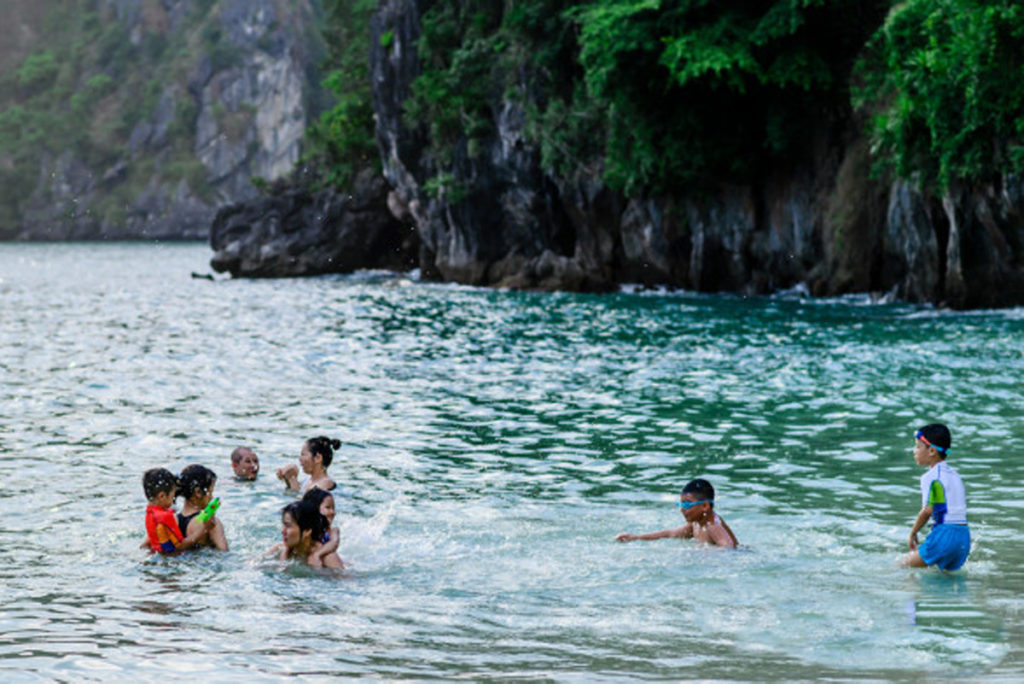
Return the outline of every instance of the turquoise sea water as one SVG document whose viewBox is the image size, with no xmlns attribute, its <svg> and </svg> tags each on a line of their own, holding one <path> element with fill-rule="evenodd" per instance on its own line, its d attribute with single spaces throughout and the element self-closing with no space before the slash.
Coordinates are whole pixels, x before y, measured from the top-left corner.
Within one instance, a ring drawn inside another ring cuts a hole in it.
<svg viewBox="0 0 1024 684">
<path fill-rule="evenodd" d="M 189 675 L 219 681 L 290 675 L 403 678 L 756 679 L 959 677 L 1018 679 L 1024 675 L 1024 458 L 1024 311 L 949 312 L 853 299 L 832 301 L 626 292 L 608 296 L 503 292 L 425 283 L 391 273 L 276 281 L 194 280 L 190 271 L 208 271 L 205 245 L 0 245 L 0 678 L 11 679 L 117 680 Z M 290 500 L 272 470 L 296 459 L 303 439 L 318 434 L 345 442 L 329 473 L 340 483 L 341 554 L 351 568 L 341 580 L 257 560 L 279 537 L 279 508 Z M 897 569 L 919 501 L 911 430 L 935 419 L 950 423 L 955 439 L 952 459 L 967 484 L 973 541 L 971 560 L 959 574 Z M 144 535 L 141 472 L 157 465 L 179 470 L 191 462 L 214 468 L 231 550 L 155 559 L 137 548 Z M 677 490 L 698 475 L 717 487 L 717 508 L 742 542 L 740 551 L 724 551 L 675 540 L 617 545 L 614 534 L 678 526 Z M 227 455 L 240 443 L 256 448 L 265 472 L 253 485 L 232 480 Z"/>
</svg>

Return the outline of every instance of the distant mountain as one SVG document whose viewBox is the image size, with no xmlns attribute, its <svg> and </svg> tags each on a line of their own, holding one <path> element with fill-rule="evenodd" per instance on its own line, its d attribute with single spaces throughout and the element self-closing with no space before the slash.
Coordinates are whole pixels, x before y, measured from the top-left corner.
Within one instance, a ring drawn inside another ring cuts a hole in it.
<svg viewBox="0 0 1024 684">
<path fill-rule="evenodd" d="M 95 0 L 69 3 L 56 0 L 8 0 L 0 34 L 0 239 L 63 239 L 130 238 L 205 239 L 217 207 L 257 196 L 257 185 L 289 173 L 300 157 L 305 126 L 327 105 L 317 68 L 324 54 L 317 0 Z"/>
</svg>

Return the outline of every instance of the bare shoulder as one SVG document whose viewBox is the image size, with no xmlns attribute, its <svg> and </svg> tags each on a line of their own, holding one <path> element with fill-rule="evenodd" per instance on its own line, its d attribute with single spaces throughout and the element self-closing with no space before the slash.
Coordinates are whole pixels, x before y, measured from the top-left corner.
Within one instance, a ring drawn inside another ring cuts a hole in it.
<svg viewBox="0 0 1024 684">
<path fill-rule="evenodd" d="M 713 541 L 717 545 L 729 548 L 736 548 L 738 545 L 738 541 L 732 531 L 722 518 L 718 517 L 715 525 L 712 526 L 710 533 Z"/>
</svg>

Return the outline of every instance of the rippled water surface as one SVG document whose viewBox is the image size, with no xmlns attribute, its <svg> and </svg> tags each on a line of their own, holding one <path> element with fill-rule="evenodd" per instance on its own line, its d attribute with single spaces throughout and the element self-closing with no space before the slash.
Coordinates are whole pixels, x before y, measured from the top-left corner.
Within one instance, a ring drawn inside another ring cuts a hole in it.
<svg viewBox="0 0 1024 684">
<path fill-rule="evenodd" d="M 175 673 L 225 680 L 294 674 L 399 678 L 887 678 L 917 676 L 1024 677 L 1024 458 L 1024 311 L 952 313 L 899 305 L 665 294 L 574 295 L 500 292 L 423 283 L 387 274 L 272 281 L 197 280 L 189 272 L 207 271 L 208 249 L 201 245 L 0 245 L 0 677 L 71 680 L 149 678 Z M 302 440 L 319 433 L 345 442 L 329 472 L 340 484 L 341 554 L 351 568 L 341 580 L 257 560 L 279 537 L 279 508 L 289 500 L 271 471 L 296 459 Z M 965 569 L 954 574 L 896 568 L 919 503 L 911 430 L 935 419 L 953 427 L 953 463 L 967 483 L 974 547 Z M 142 471 L 160 465 L 177 471 L 191 462 L 214 468 L 231 550 L 161 558 L 144 553 Z M 743 544 L 732 553 L 677 540 L 617 545 L 614 534 L 680 525 L 674 502 L 683 483 L 699 475 L 716 485 L 718 509 Z M 240 443 L 256 448 L 265 470 L 256 484 L 233 481 L 227 455 Z"/>
</svg>

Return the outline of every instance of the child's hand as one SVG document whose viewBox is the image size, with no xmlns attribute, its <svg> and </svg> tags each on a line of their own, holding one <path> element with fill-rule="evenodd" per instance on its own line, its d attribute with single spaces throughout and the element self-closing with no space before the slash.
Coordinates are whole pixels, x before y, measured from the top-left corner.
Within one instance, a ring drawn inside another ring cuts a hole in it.
<svg viewBox="0 0 1024 684">
<path fill-rule="evenodd" d="M 917 550 L 919 545 L 917 535 L 916 533 L 909 535 L 908 544 L 910 551 Z"/>
<path fill-rule="evenodd" d="M 617 535 L 615 539 L 619 542 L 630 542 L 635 540 L 639 537 L 633 534 L 624 532 Z"/>
</svg>

